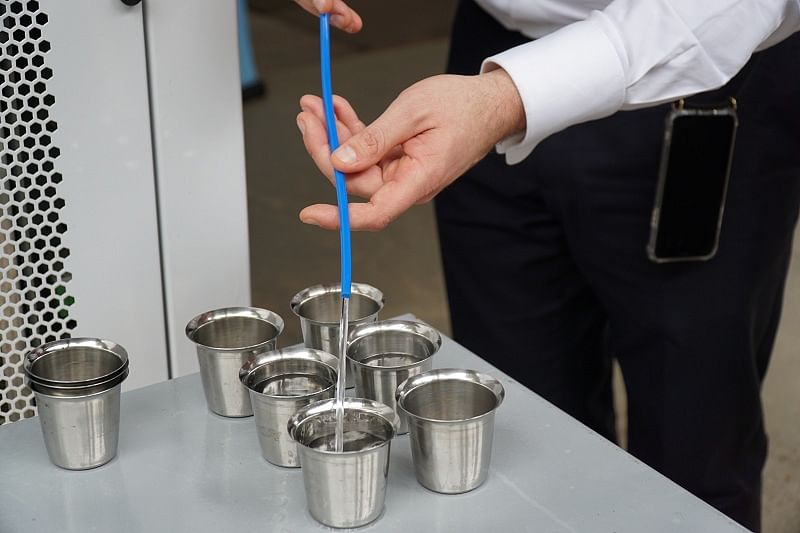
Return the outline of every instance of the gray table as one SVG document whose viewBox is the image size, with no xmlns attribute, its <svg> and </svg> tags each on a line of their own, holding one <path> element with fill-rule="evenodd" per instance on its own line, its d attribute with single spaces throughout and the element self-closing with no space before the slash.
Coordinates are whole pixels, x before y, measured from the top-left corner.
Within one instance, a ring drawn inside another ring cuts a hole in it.
<svg viewBox="0 0 800 533">
<path fill-rule="evenodd" d="M 49 463 L 36 418 L 0 427 L 0 532 L 202 532 L 245 531 L 287 532 L 331 530 L 315 522 L 306 511 L 301 471 L 271 466 L 260 457 L 253 419 L 227 419 L 211 414 L 206 408 L 198 374 L 124 393 L 119 454 L 109 465 L 80 473 L 62 470 Z M 414 478 L 407 435 L 393 442 L 385 513 L 378 521 L 362 530 L 419 533 L 432 531 L 567 532 L 718 532 L 747 531 L 452 341 L 446 338 L 433 366 L 474 368 L 502 379 L 507 397 L 497 414 L 492 465 L 488 481 L 476 491 L 461 495 L 439 495 L 422 488 Z"/>
</svg>

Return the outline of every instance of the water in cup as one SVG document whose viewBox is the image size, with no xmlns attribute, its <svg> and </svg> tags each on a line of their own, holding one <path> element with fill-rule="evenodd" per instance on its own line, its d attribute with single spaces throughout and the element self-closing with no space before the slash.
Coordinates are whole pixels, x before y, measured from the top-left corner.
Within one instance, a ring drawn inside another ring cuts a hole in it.
<svg viewBox="0 0 800 533">
<path fill-rule="evenodd" d="M 252 388 L 256 392 L 273 396 L 281 396 L 290 397 L 299 396 L 316 393 L 330 387 L 330 383 L 325 379 L 317 375 L 301 374 L 289 374 L 270 377 L 253 385 Z"/>
<path fill-rule="evenodd" d="M 412 365 L 425 359 L 427 357 L 420 357 L 412 354 L 392 352 L 380 353 L 361 360 L 360 362 L 365 365 L 373 367 L 399 367 L 407 365 Z"/>
<path fill-rule="evenodd" d="M 361 431 L 352 430 L 354 431 L 344 431 L 342 439 L 342 450 L 337 449 L 336 435 L 328 435 L 322 436 L 310 442 L 307 447 L 318 450 L 332 452 L 346 452 L 365 451 L 378 446 L 385 442 L 385 438 Z"/>
</svg>

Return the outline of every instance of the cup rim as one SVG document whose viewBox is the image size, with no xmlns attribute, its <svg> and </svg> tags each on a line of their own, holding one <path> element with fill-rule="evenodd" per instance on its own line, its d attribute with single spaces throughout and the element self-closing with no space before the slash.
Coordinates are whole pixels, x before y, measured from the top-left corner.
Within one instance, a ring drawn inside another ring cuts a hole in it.
<svg viewBox="0 0 800 533">
<path fill-rule="evenodd" d="M 374 371 L 387 371 L 394 372 L 416 368 L 424 364 L 440 351 L 442 343 L 441 334 L 434 328 L 423 321 L 394 319 L 389 319 L 370 323 L 361 324 L 354 327 L 348 336 L 347 351 L 347 359 L 360 368 L 367 368 Z M 386 365 L 378 366 L 368 365 L 350 356 L 350 347 L 356 342 L 372 334 L 383 331 L 400 331 L 422 337 L 431 342 L 434 346 L 432 353 L 416 362 L 409 364 L 392 366 Z"/>
<path fill-rule="evenodd" d="M 185 327 L 185 336 L 196 345 L 219 352 L 235 352 L 256 349 L 276 340 L 284 330 L 284 321 L 282 317 L 273 311 L 261 308 L 240 306 L 220 308 L 204 312 L 191 319 Z M 237 347 L 217 347 L 199 342 L 195 338 L 199 330 L 208 324 L 221 319 L 234 317 L 242 317 L 260 320 L 269 324 L 277 330 L 275 335 L 269 339 L 252 345 Z"/>
<path fill-rule="evenodd" d="M 287 427 L 290 437 L 296 444 L 316 453 L 337 456 L 346 456 L 357 455 L 372 451 L 387 445 L 397 436 L 400 425 L 399 415 L 389 406 L 375 400 L 349 397 L 344 399 L 344 409 L 354 408 L 371 413 L 384 419 L 391 427 L 391 435 L 381 443 L 366 449 L 340 452 L 311 448 L 295 439 L 295 433 L 305 421 L 331 411 L 335 409 L 336 398 L 325 399 L 312 403 L 301 408 L 288 419 Z"/>
<path fill-rule="evenodd" d="M 48 342 L 27 353 L 24 358 L 23 370 L 30 380 L 52 388 L 80 388 L 98 385 L 109 381 L 122 374 L 129 366 L 129 360 L 127 352 L 122 346 L 115 342 L 99 338 L 85 337 L 74 337 Z M 119 358 L 119 366 L 113 370 L 102 375 L 82 380 L 55 380 L 41 377 L 34 373 L 34 368 L 37 362 L 51 354 L 75 348 L 89 348 L 111 353 Z"/>
<path fill-rule="evenodd" d="M 31 375 L 27 375 L 28 382 L 52 389 L 67 391 L 72 391 L 92 388 L 104 385 L 117 379 L 124 375 L 126 378 L 129 372 L 129 364 L 127 361 L 119 370 L 107 375 L 102 381 L 95 380 L 83 382 L 75 382 L 75 384 L 57 384 L 36 377 Z"/>
<path fill-rule="evenodd" d="M 264 365 L 283 360 L 299 359 L 317 362 L 326 366 L 333 371 L 334 376 L 338 376 L 338 357 L 321 350 L 299 346 L 270 351 L 250 357 L 239 370 L 239 380 L 245 388 L 252 392 L 271 399 L 296 399 L 311 396 L 328 391 L 336 386 L 336 381 L 324 389 L 303 395 L 297 396 L 279 396 L 256 391 L 246 383 L 251 374 Z"/>
<path fill-rule="evenodd" d="M 341 293 L 341 283 L 325 283 L 311 286 L 304 289 L 295 294 L 290 301 L 290 307 L 293 314 L 299 318 L 314 324 L 325 325 L 333 325 L 338 324 L 338 321 L 322 321 L 309 318 L 300 314 L 299 309 L 304 304 L 314 298 L 324 295 L 334 293 Z M 373 313 L 365 317 L 350 320 L 350 323 L 366 320 L 373 316 L 376 316 L 384 308 L 385 300 L 382 291 L 371 285 L 365 283 L 355 282 L 351 282 L 351 293 L 369 298 L 378 304 L 378 309 Z"/>
<path fill-rule="evenodd" d="M 123 373 L 100 383 L 90 385 L 86 387 L 77 388 L 73 387 L 54 387 L 39 383 L 29 379 L 29 385 L 32 391 L 40 395 L 61 400 L 73 400 L 90 398 L 107 392 L 122 384 L 129 375 L 129 370 L 127 367 Z M 57 395 L 41 391 L 38 387 L 44 387 L 50 389 L 55 389 L 66 392 L 70 392 L 70 394 Z M 107 385 L 100 390 L 86 394 L 79 393 L 82 391 L 91 390 L 102 386 Z M 72 394 L 72 392 L 77 392 L 77 394 Z"/>
<path fill-rule="evenodd" d="M 408 378 L 396 388 L 395 398 L 397 405 L 408 417 L 437 424 L 461 424 L 477 420 L 494 414 L 503 402 L 505 394 L 504 388 L 501 382 L 490 375 L 470 369 L 443 368 L 431 370 Z M 455 420 L 448 420 L 426 417 L 410 412 L 404 406 L 403 400 L 413 391 L 418 388 L 439 381 L 451 381 L 466 381 L 483 387 L 490 391 L 495 397 L 496 402 L 493 408 L 484 413 L 472 417 Z"/>
</svg>

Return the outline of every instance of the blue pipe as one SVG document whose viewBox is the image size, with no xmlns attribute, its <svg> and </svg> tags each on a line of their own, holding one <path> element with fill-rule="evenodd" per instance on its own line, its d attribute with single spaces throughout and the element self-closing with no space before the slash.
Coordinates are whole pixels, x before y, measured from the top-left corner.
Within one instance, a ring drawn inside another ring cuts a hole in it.
<svg viewBox="0 0 800 533">
<path fill-rule="evenodd" d="M 240 76 L 241 84 L 243 89 L 256 85 L 260 82 L 260 78 L 256 64 L 252 44 L 248 17 L 247 4 L 247 0 L 238 0 L 238 43 L 240 63 Z"/>
<path fill-rule="evenodd" d="M 320 16 L 320 45 L 321 65 L 322 95 L 328 141 L 331 152 L 335 151 L 339 146 L 333 102 L 333 96 L 331 76 L 329 16 L 326 12 Z M 351 294 L 351 243 L 347 193 L 344 174 L 334 168 L 336 192 L 340 226 L 341 286 L 342 298 L 349 298 Z"/>
</svg>

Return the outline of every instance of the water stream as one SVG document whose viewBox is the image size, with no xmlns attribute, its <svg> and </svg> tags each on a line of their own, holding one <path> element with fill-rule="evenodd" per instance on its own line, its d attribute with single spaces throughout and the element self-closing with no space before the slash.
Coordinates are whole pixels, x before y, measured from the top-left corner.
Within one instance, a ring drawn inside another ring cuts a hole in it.
<svg viewBox="0 0 800 533">
<path fill-rule="evenodd" d="M 344 448 L 344 404 L 346 388 L 347 360 L 347 345 L 349 318 L 349 298 L 343 296 L 342 300 L 339 333 L 339 350 L 338 373 L 336 388 L 335 405 L 336 413 L 335 446 L 336 452 L 342 452 Z"/>
</svg>

